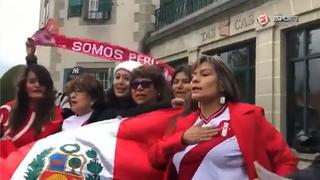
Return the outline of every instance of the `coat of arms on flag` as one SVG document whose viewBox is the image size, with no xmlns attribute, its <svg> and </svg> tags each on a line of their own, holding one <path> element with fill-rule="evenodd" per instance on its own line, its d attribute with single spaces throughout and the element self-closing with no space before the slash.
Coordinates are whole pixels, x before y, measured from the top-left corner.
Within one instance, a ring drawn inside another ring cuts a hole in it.
<svg viewBox="0 0 320 180">
<path fill-rule="evenodd" d="M 93 149 L 89 149 L 83 154 L 80 153 L 80 148 L 81 148 L 79 144 L 65 144 L 58 149 L 56 149 L 51 147 L 44 150 L 38 154 L 36 156 L 29 165 L 27 169 L 25 179 L 44 179 L 48 180 L 52 179 L 71 180 L 84 180 L 82 179 L 91 180 L 100 179 L 99 175 L 102 171 L 103 167 L 99 161 L 97 152 Z M 84 167 L 88 173 L 85 177 L 83 171 Z"/>
</svg>

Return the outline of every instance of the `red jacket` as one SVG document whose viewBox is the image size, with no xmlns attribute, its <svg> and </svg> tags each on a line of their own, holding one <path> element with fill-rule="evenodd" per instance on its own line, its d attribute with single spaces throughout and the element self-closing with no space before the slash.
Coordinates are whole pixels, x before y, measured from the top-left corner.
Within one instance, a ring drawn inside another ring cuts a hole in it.
<svg viewBox="0 0 320 180">
<path fill-rule="evenodd" d="M 33 142 L 57 132 L 61 131 L 62 121 L 63 123 L 62 111 L 59 107 L 55 107 L 54 115 L 54 119 L 45 123 L 43 127 L 42 126 L 42 131 L 39 135 L 35 136 L 35 131 L 32 127 L 32 125 L 35 115 L 36 114 L 29 109 L 25 118 L 24 122 L 22 123 L 22 127 L 18 128 L 16 131 L 12 132 L 10 128 L 8 127 L 8 123 L 10 112 L 15 102 L 12 101 L 0 107 L 0 130 L 3 137 L 1 137 L 0 144 L 1 149 L 0 158 L 4 158 L 10 153 L 18 148 L 27 144 Z"/>
<path fill-rule="evenodd" d="M 264 117 L 264 112 L 262 108 L 252 105 L 240 103 L 229 103 L 228 106 L 230 110 L 230 124 L 238 141 L 241 152 L 245 163 L 245 167 L 249 178 L 252 179 L 256 178 L 257 176 L 253 162 L 256 161 L 269 170 L 279 175 L 283 176 L 296 171 L 297 163 L 297 159 L 290 149 L 281 135 Z M 172 176 L 172 156 L 177 152 L 182 150 L 186 147 L 181 141 L 184 131 L 194 124 L 199 114 L 199 110 L 185 117 L 180 118 L 177 120 L 175 129 L 173 134 L 164 137 L 150 149 L 149 156 L 149 160 L 154 167 L 160 168 L 167 167 L 165 179 L 170 179 Z"/>
</svg>

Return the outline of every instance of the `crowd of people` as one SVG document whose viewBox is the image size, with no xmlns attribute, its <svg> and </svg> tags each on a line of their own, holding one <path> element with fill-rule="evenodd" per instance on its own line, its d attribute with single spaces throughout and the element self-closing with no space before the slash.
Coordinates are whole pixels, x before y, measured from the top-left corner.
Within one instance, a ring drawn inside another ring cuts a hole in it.
<svg viewBox="0 0 320 180">
<path fill-rule="evenodd" d="M 134 61 L 126 61 L 118 64 L 114 70 L 114 77 L 112 86 L 105 93 L 100 82 L 91 73 L 82 73 L 69 80 L 66 85 L 65 92 L 56 93 L 50 73 L 46 68 L 38 64 L 32 46 L 27 46 L 27 65 L 17 85 L 16 98 L 0 107 L 1 143 L 18 148 L 32 142 L 61 131 L 73 130 L 89 124 L 118 117 L 130 117 L 160 109 L 181 108 L 181 113 L 172 119 L 163 138 L 154 143 L 148 155 L 151 165 L 155 168 L 165 172 L 165 179 L 256 179 L 257 175 L 254 165 L 255 160 L 265 168 L 281 176 L 292 175 L 297 169 L 297 159 L 279 132 L 265 119 L 263 108 L 240 102 L 240 95 L 234 75 L 228 66 L 224 63 L 220 56 L 201 56 L 192 66 L 184 65 L 178 66 L 175 71 L 171 82 L 167 82 L 160 67 L 156 65 L 143 65 Z M 8 153 L 2 145 L 1 158 L 7 158 Z M 62 108 L 62 98 L 64 103 Z"/>
</svg>

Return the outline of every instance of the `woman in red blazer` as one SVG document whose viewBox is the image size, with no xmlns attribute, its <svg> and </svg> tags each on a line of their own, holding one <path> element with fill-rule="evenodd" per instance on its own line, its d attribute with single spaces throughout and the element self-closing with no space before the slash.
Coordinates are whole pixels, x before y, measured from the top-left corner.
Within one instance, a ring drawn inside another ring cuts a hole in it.
<svg viewBox="0 0 320 180">
<path fill-rule="evenodd" d="M 48 70 L 41 65 L 33 64 L 26 67 L 17 85 L 17 91 L 15 100 L 8 103 L 0 107 L 0 157 L 4 158 L 17 148 L 21 147 L 29 143 L 43 138 L 60 131 L 63 120 L 61 109 L 55 106 L 54 102 L 55 98 L 55 93 L 53 85 L 53 81 Z"/>
<path fill-rule="evenodd" d="M 220 56 L 201 56 L 195 63 L 193 72 L 192 85 L 192 99 L 198 102 L 198 107 L 186 107 L 185 112 L 179 117 L 175 119 L 168 129 L 169 133 L 165 136 L 151 148 L 149 154 L 149 160 L 154 167 L 159 168 L 166 168 L 166 172 L 165 179 L 235 179 L 239 180 L 244 179 L 251 179 L 258 178 L 254 166 L 255 160 L 268 170 L 282 176 L 292 173 L 296 170 L 297 162 L 296 158 L 278 131 L 265 119 L 263 109 L 259 107 L 239 102 L 239 91 L 234 77 L 230 69 L 224 63 Z"/>
</svg>

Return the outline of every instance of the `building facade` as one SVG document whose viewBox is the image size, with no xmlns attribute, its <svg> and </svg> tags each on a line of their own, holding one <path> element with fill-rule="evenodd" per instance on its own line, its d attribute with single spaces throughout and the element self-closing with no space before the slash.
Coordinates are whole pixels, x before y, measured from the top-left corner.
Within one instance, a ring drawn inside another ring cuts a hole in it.
<svg viewBox="0 0 320 180">
<path fill-rule="evenodd" d="M 319 136 L 320 120 L 319 116 L 320 106 L 320 84 L 317 79 L 320 75 L 320 0 L 303 1 L 299 0 L 161 0 L 159 8 L 155 12 L 156 20 L 155 29 L 148 38 L 145 45 L 154 56 L 173 65 L 184 63 L 192 64 L 201 54 L 211 55 L 216 54 L 221 55 L 226 63 L 234 70 L 242 95 L 242 100 L 251 103 L 264 107 L 266 117 L 284 136 L 292 148 L 296 150 L 301 162 L 300 167 L 306 166 L 308 161 L 313 159 L 320 143 L 315 140 Z"/>
<path fill-rule="evenodd" d="M 59 24 L 61 33 L 69 37 L 74 37 L 95 40 L 109 43 L 125 47 L 134 50 L 142 50 L 141 42 L 144 38 L 146 33 L 154 29 L 154 18 L 153 14 L 158 1 L 148 0 L 63 0 L 41 0 L 40 17 L 40 27 L 44 26 L 49 18 L 55 18 Z M 76 66 L 81 66 L 88 72 L 95 73 L 97 78 L 103 83 L 106 90 L 110 85 L 113 74 L 114 62 L 108 61 L 60 49 L 47 47 L 38 47 L 37 54 L 39 58 L 39 63 L 45 65 L 50 71 L 54 80 L 55 86 L 58 90 L 62 89 L 64 85 L 70 70 Z"/>
</svg>

